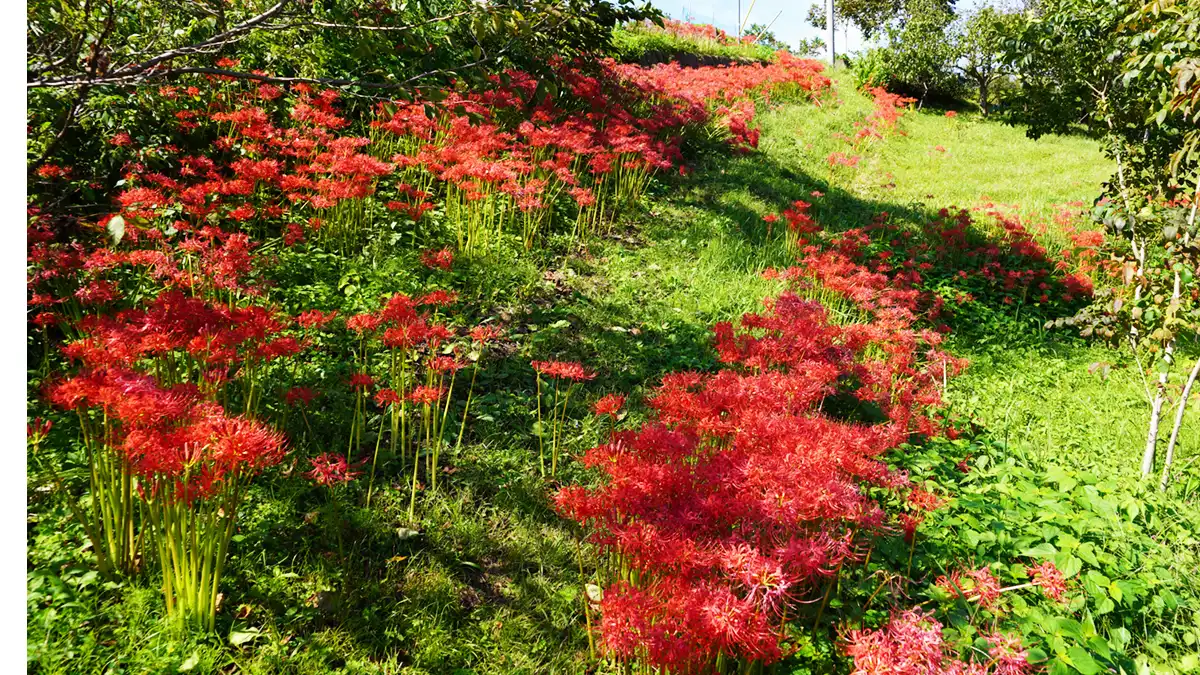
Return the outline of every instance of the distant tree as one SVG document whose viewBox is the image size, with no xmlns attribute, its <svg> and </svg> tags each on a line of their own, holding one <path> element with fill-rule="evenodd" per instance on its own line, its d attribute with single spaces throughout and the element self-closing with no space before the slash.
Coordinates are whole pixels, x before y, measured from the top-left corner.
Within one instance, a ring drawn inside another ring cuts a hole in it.
<svg viewBox="0 0 1200 675">
<path fill-rule="evenodd" d="M 812 57 L 822 54 L 825 50 L 826 46 L 825 41 L 819 37 L 816 37 L 807 39 L 801 38 L 793 52 L 798 55 Z"/>
<path fill-rule="evenodd" d="M 776 50 L 785 50 L 790 51 L 790 47 L 787 43 L 780 41 L 774 33 L 768 29 L 766 25 L 759 23 L 752 23 L 746 31 L 746 35 L 754 36 L 756 42 Z"/>
<path fill-rule="evenodd" d="M 852 23 L 869 39 L 885 33 L 904 24 L 914 14 L 923 11 L 919 6 L 924 0 L 839 0 L 835 3 L 836 21 L 841 24 Z M 825 3 L 812 3 L 805 18 L 810 25 L 823 30 L 827 27 Z M 949 13 L 953 12 L 955 0 L 934 0 L 936 4 Z"/>
<path fill-rule="evenodd" d="M 954 45 L 948 37 L 947 30 L 953 20 L 953 15 L 943 0 L 908 0 L 903 17 L 888 29 L 889 43 L 887 59 L 892 77 L 919 95 L 919 108 L 931 91 L 951 89 L 956 81 L 951 69 L 955 55 Z"/>
<path fill-rule="evenodd" d="M 956 67 L 976 88 L 978 104 L 983 115 L 989 114 L 991 85 L 1009 72 L 1005 58 L 1005 45 L 1020 29 L 1022 17 L 1018 14 L 1001 12 L 988 5 L 965 17 L 958 28 L 954 53 Z"/>
</svg>

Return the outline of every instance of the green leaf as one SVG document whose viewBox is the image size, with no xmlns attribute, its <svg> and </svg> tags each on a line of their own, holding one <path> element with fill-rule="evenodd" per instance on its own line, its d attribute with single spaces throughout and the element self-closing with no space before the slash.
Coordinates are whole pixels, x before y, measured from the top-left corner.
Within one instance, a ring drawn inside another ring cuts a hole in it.
<svg viewBox="0 0 1200 675">
<path fill-rule="evenodd" d="M 1055 564 L 1066 578 L 1072 578 L 1080 572 L 1082 568 L 1082 561 L 1074 555 L 1067 554 L 1065 555 L 1060 555 Z"/>
<path fill-rule="evenodd" d="M 1075 646 L 1068 649 L 1068 656 L 1072 665 L 1076 670 L 1084 675 L 1094 675 L 1101 672 L 1101 668 L 1087 651 L 1080 647 Z"/>
<path fill-rule="evenodd" d="M 1057 548 L 1048 542 L 1044 542 L 1036 546 L 1026 550 L 1020 554 L 1023 556 L 1039 558 L 1043 558 L 1055 556 L 1058 552 Z"/>
<path fill-rule="evenodd" d="M 191 655 L 178 667 L 177 672 L 188 672 L 195 668 L 199 663 L 200 659 L 198 651 L 193 651 Z"/>
<path fill-rule="evenodd" d="M 240 646 L 257 638 L 261 635 L 261 631 L 257 627 L 244 630 L 231 632 L 229 638 L 230 643 L 235 646 Z"/>
<path fill-rule="evenodd" d="M 1087 647 L 1103 659 L 1111 659 L 1111 651 L 1106 641 L 1099 636 L 1092 636 L 1087 642 Z"/>
<path fill-rule="evenodd" d="M 1058 620 L 1058 631 L 1062 634 L 1079 639 L 1083 639 L 1083 628 L 1079 621 L 1068 617 L 1060 617 Z"/>
</svg>

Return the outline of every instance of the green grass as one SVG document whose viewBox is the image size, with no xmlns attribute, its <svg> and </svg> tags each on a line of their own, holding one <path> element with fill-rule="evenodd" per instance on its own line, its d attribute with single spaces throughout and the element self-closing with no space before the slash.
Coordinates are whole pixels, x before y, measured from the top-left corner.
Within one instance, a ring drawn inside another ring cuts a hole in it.
<svg viewBox="0 0 1200 675">
<path fill-rule="evenodd" d="M 674 60 L 691 57 L 710 57 L 735 61 L 754 62 L 773 61 L 775 54 L 774 50 L 764 45 L 735 43 L 730 44 L 713 39 L 694 38 L 677 35 L 655 27 L 647 27 L 640 24 L 632 24 L 613 30 L 613 50 L 618 61 L 635 63 L 653 57 L 653 60 Z"/>
<path fill-rule="evenodd" d="M 987 197 L 1045 218 L 1057 203 L 1093 200 L 1110 170 L 1095 144 L 1080 137 L 1028 140 L 1021 131 L 965 114 L 953 121 L 932 110 L 909 115 L 903 124 L 907 135 L 880 140 L 853 174 L 832 176 L 824 158 L 845 146 L 832 135 L 847 132 L 871 107 L 838 72 L 838 102 L 782 105 L 762 114 L 760 151 L 740 157 L 703 151 L 688 176 L 665 176 L 653 186 L 644 209 L 581 253 L 560 240 L 544 255 L 511 254 L 487 264 L 460 265 L 456 284 L 477 316 L 499 317 L 511 327 L 516 345 L 482 371 L 471 441 L 445 463 L 454 467 L 445 492 L 421 500 L 418 524 L 407 523 L 403 477 L 385 468 L 379 500 L 367 511 L 356 493 L 335 501 L 323 490 L 276 474 L 260 482 L 248 500 L 232 555 L 218 636 L 178 637 L 167 629 L 152 578 L 107 583 L 88 571 L 82 536 L 52 494 L 30 492 L 29 672 L 360 673 L 571 673 L 616 670 L 589 660 L 581 593 L 595 562 L 576 546 L 576 532 L 553 513 L 547 496 L 554 487 L 538 478 L 530 358 L 582 359 L 600 375 L 585 388 L 567 431 L 568 455 L 578 454 L 601 439 L 602 427 L 586 413 L 585 404 L 610 391 L 634 393 L 629 424 L 646 414 L 636 400 L 667 372 L 716 367 L 710 345 L 711 325 L 756 309 L 781 286 L 761 277 L 762 270 L 791 263 L 778 238 L 768 239 L 762 218 L 798 199 L 811 200 L 816 219 L 832 231 L 861 226 L 882 210 L 916 225 L 944 206 L 972 206 Z M 1137 367 L 1118 353 L 1063 336 L 1027 332 L 952 338 L 950 348 L 974 363 L 950 388 L 951 408 L 985 425 L 1002 447 L 1038 467 L 1054 462 L 1091 466 L 1111 477 L 1136 469 L 1145 405 Z M 342 299 L 345 271 L 335 265 L 316 276 L 329 283 L 288 287 L 297 307 L 369 304 L 378 293 L 409 289 L 412 255 L 354 269 L 356 293 Z M 828 672 L 831 641 L 815 642 L 783 672 Z M 1192 412 L 1180 462 L 1197 456 L 1200 425 Z M 587 481 L 587 475 L 569 461 L 557 482 Z M 1086 371 L 1093 361 L 1113 364 L 1107 380 Z M 306 269 L 312 260 L 284 260 L 280 279 L 286 282 L 290 263 Z"/>
</svg>

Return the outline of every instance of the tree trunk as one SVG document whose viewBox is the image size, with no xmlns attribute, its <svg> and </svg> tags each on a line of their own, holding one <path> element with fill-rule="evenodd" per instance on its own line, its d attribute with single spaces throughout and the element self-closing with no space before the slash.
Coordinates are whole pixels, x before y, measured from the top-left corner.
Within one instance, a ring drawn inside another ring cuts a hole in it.
<svg viewBox="0 0 1200 675">
<path fill-rule="evenodd" d="M 1174 456 L 1174 452 L 1183 420 L 1186 407 L 1190 393 L 1200 371 L 1200 359 L 1198 359 L 1187 379 L 1178 404 L 1173 427 L 1166 452 L 1160 483 L 1160 490 L 1165 491 L 1168 484 L 1170 469 Z"/>
<path fill-rule="evenodd" d="M 1142 476 L 1146 478 L 1153 469 L 1159 421 L 1163 404 L 1165 402 L 1166 388 L 1176 340 L 1172 337 L 1164 349 L 1162 360 L 1166 363 L 1158 377 L 1157 392 L 1153 403 L 1146 447 L 1144 451 L 1142 465 Z M 1174 286 L 1171 301 L 1172 306 L 1177 304 L 1181 295 L 1181 275 L 1176 271 L 1174 278 Z M 1184 402 L 1180 402 L 1181 409 Z"/>
<path fill-rule="evenodd" d="M 988 87 L 989 87 L 988 82 L 985 80 L 980 82 L 979 87 L 979 105 L 982 116 L 986 118 L 989 113 L 989 103 L 988 98 L 989 94 Z"/>
<path fill-rule="evenodd" d="M 1167 374 L 1160 374 L 1156 395 L 1152 405 L 1146 444 L 1143 455 L 1141 474 L 1143 478 L 1147 477 L 1153 470 L 1155 458 L 1160 416 L 1165 397 L 1165 393 Z"/>
<path fill-rule="evenodd" d="M 1189 375 L 1181 394 L 1177 409 L 1173 427 L 1164 461 L 1164 465 L 1160 481 L 1160 490 L 1165 491 L 1168 484 L 1175 449 L 1191 390 L 1200 372 L 1200 359 L 1198 359 Z M 1188 220 L 1188 232 L 1195 225 L 1197 214 L 1197 208 L 1200 204 L 1200 179 L 1198 179 Z M 1180 275 L 1176 273 L 1175 299 L 1180 295 Z M 1189 243 L 1190 234 L 1185 234 L 1183 242 L 1185 246 Z"/>
</svg>

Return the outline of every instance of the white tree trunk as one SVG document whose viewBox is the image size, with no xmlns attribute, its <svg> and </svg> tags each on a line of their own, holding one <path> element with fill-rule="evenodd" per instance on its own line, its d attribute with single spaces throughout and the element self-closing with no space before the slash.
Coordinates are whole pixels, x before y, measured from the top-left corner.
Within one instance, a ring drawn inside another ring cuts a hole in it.
<svg viewBox="0 0 1200 675">
<path fill-rule="evenodd" d="M 1168 484 L 1174 453 L 1190 393 L 1200 371 L 1200 360 L 1199 358 L 1190 373 L 1182 392 L 1177 408 L 1173 427 L 1164 459 L 1164 465 L 1160 482 L 1160 490 L 1165 491 Z"/>
<path fill-rule="evenodd" d="M 1200 359 L 1198 359 L 1191 372 L 1185 384 L 1178 404 L 1172 431 L 1164 460 L 1164 465 L 1160 481 L 1160 490 L 1165 491 L 1169 481 L 1171 465 L 1174 457 L 1174 453 L 1190 393 L 1200 371 Z M 1188 220 L 1188 231 L 1196 224 L 1197 208 L 1200 204 L 1200 180 L 1197 180 L 1197 186 Z M 1176 273 L 1175 299 L 1180 296 L 1180 275 Z M 1186 247 L 1190 237 L 1190 233 L 1184 233 L 1184 243 Z"/>
</svg>

